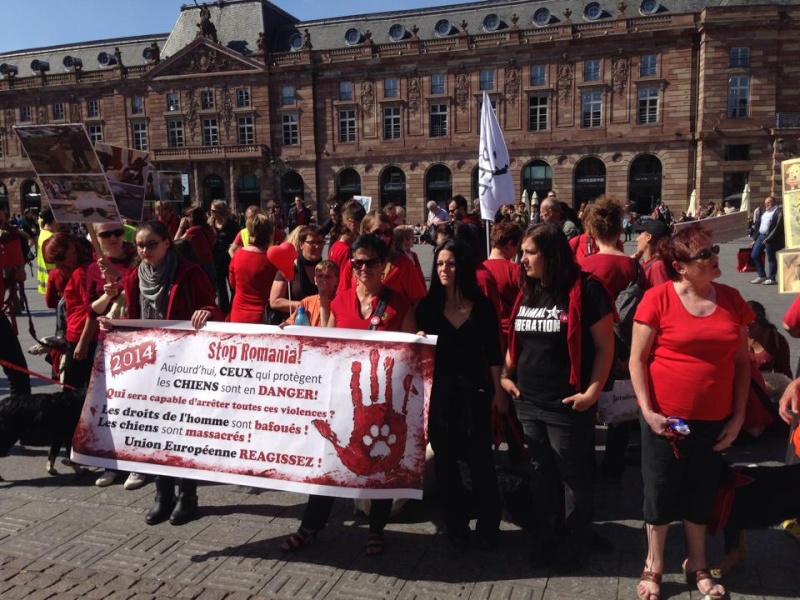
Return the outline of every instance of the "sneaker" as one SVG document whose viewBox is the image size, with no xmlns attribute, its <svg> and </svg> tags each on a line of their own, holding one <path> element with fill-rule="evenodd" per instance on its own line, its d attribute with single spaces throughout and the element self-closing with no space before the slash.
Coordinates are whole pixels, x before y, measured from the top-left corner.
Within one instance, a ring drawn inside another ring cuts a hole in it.
<svg viewBox="0 0 800 600">
<path fill-rule="evenodd" d="M 129 491 L 138 489 L 144 486 L 147 482 L 145 475 L 137 473 L 130 473 L 124 484 L 124 489 Z"/>
<path fill-rule="evenodd" d="M 117 473 L 111 470 L 107 470 L 96 480 L 95 485 L 99 487 L 106 487 L 112 485 L 116 478 Z"/>
<path fill-rule="evenodd" d="M 765 277 L 758 276 L 749 282 L 752 284 L 761 284 L 766 281 Z"/>
<path fill-rule="evenodd" d="M 777 285 L 777 281 L 776 281 L 773 279 L 768 278 L 762 282 L 762 285 Z"/>
</svg>

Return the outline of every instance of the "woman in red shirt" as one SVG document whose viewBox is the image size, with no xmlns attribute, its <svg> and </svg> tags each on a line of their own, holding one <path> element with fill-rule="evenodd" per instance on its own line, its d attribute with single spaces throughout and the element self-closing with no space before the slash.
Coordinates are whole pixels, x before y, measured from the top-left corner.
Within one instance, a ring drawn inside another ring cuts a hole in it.
<svg viewBox="0 0 800 600">
<path fill-rule="evenodd" d="M 330 306 L 331 315 L 326 326 L 365 330 L 416 332 L 416 324 L 410 301 L 404 294 L 393 291 L 382 283 L 382 274 L 388 262 L 389 251 L 387 245 L 375 235 L 360 235 L 353 243 L 351 249 L 351 261 L 355 282 L 353 287 L 338 291 Z M 284 541 L 280 549 L 286 553 L 296 550 L 315 538 L 319 530 L 325 527 L 334 503 L 334 497 L 310 495 L 299 529 Z M 389 519 L 392 500 L 372 500 L 369 516 L 369 534 L 365 552 L 369 555 L 381 554 L 384 549 L 384 529 Z"/>
<path fill-rule="evenodd" d="M 404 254 L 393 250 L 393 227 L 390 218 L 379 211 L 371 211 L 366 215 L 361 224 L 361 234 L 373 234 L 380 238 L 389 249 L 388 258 L 383 271 L 382 280 L 384 285 L 407 297 L 415 304 L 426 295 L 427 291 L 415 268 L 414 262 Z M 350 268 L 345 276 L 352 278 L 352 269 Z"/>
<path fill-rule="evenodd" d="M 644 600 L 658 599 L 664 564 L 664 548 L 669 522 L 682 518 L 686 537 L 687 557 L 683 564 L 689 585 L 696 585 L 701 594 L 713 598 L 723 598 L 726 590 L 713 580 L 707 565 L 705 549 L 706 525 L 710 517 L 721 470 L 721 452 L 735 440 L 743 423 L 750 375 L 746 326 L 755 316 L 735 288 L 713 282 L 721 275 L 718 256 L 719 247 L 712 244 L 711 235 L 698 224 L 680 231 L 664 245 L 663 260 L 672 281 L 647 290 L 636 311 L 630 362 L 631 377 L 639 404 L 642 439 L 642 472 L 644 484 L 644 519 L 647 531 L 648 553 L 636 594 Z M 675 431 L 677 419 L 683 419 L 689 426 L 688 435 Z"/>
<path fill-rule="evenodd" d="M 247 225 L 250 244 L 242 248 L 234 254 L 229 267 L 229 280 L 231 288 L 235 290 L 229 321 L 241 323 L 264 323 L 264 312 L 269 302 L 270 292 L 277 270 L 268 258 L 266 253 L 272 238 L 273 224 L 267 215 L 260 213 L 248 218 Z"/>
<path fill-rule="evenodd" d="M 65 300 L 67 349 L 65 353 L 65 362 L 63 383 L 78 388 L 84 388 L 88 385 L 97 339 L 97 330 L 96 323 L 88 318 L 88 311 L 86 303 L 86 274 L 92 258 L 91 249 L 85 241 L 64 232 L 58 232 L 46 241 L 43 251 L 47 262 L 55 263 L 56 267 L 67 280 L 63 295 Z"/>
<path fill-rule="evenodd" d="M 216 269 L 214 261 L 213 250 L 216 238 L 213 228 L 208 224 L 205 212 L 201 206 L 195 205 L 186 211 L 186 215 L 181 219 L 180 224 L 174 237 L 175 241 L 186 237 L 191 244 L 199 264 L 209 277 L 213 287 L 216 292 Z"/>
</svg>

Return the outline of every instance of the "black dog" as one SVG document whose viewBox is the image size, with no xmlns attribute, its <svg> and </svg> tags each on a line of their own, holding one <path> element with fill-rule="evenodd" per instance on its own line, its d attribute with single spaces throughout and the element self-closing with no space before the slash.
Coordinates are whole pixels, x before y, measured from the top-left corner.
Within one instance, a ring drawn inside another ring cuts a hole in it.
<svg viewBox="0 0 800 600">
<path fill-rule="evenodd" d="M 50 446 L 46 468 L 49 474 L 56 475 L 55 461 L 62 446 L 69 450 L 74 433 L 79 421 L 85 397 L 85 391 L 65 390 L 61 392 L 10 396 L 0 400 L 0 456 L 5 456 L 18 440 L 23 432 L 30 430 L 40 431 L 49 438 Z M 72 466 L 78 472 L 79 468 Z"/>
<path fill-rule="evenodd" d="M 731 509 L 724 527 L 724 539 L 725 555 L 719 568 L 721 576 L 744 565 L 746 554 L 746 530 L 769 527 L 779 524 L 785 520 L 800 517 L 800 464 L 779 466 L 749 466 L 735 467 L 725 465 L 721 485 L 729 489 L 733 484 L 733 500 L 730 504 Z"/>
</svg>

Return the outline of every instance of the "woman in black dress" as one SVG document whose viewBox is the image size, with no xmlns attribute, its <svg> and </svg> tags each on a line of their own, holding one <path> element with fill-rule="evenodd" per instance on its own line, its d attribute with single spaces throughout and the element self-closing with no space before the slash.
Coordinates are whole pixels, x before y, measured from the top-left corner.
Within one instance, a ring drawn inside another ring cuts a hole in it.
<svg viewBox="0 0 800 600">
<path fill-rule="evenodd" d="M 447 537 L 456 546 L 467 546 L 470 541 L 469 517 L 458 461 L 463 459 L 469 467 L 477 509 L 476 531 L 479 547 L 487 549 L 495 545 L 500 522 L 501 502 L 491 449 L 491 406 L 505 413 L 509 402 L 500 385 L 500 374 L 502 361 L 499 322 L 491 302 L 480 292 L 466 247 L 460 241 L 448 240 L 435 249 L 430 291 L 420 302 L 416 310 L 417 326 L 428 334 L 437 335 L 436 360 L 430 404 L 428 431 L 434 454 L 434 462 Z"/>
</svg>

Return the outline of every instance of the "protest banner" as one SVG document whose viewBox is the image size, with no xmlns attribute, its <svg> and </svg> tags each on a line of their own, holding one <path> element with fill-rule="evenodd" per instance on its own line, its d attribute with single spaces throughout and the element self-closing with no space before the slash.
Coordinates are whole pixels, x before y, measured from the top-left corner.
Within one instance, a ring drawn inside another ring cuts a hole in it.
<svg viewBox="0 0 800 600">
<path fill-rule="evenodd" d="M 350 498 L 421 498 L 425 458 L 425 426 L 433 371 L 436 337 L 420 338 L 408 334 L 289 326 L 283 330 L 275 327 L 211 322 L 198 331 L 185 322 L 145 321 L 118 321 L 98 348 L 81 420 L 74 437 L 72 457 L 77 463 L 115 469 Z"/>
<path fill-rule="evenodd" d="M 104 223 L 120 222 L 120 216 L 102 166 L 83 125 L 79 124 L 64 124 L 39 126 L 15 126 L 14 129 L 40 181 L 56 221 L 64 222 Z"/>
<path fill-rule="evenodd" d="M 785 233 L 785 247 L 791 249 L 800 248 L 800 157 L 780 162 L 783 188 L 783 214 Z"/>
</svg>

